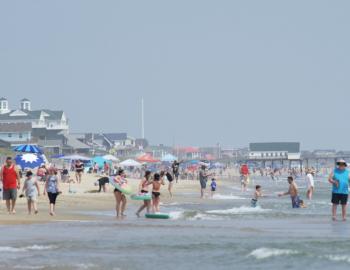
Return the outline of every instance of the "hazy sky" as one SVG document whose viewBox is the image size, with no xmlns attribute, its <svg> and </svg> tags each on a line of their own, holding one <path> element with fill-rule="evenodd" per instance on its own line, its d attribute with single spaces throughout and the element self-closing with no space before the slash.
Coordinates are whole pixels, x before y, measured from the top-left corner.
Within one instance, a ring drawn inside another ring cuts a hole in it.
<svg viewBox="0 0 350 270">
<path fill-rule="evenodd" d="M 9 98 L 11 108 L 16 107 L 22 97 L 31 98 L 34 108 L 62 109 L 66 111 L 73 131 L 93 131 L 126 132 L 135 137 L 141 137 L 141 96 L 145 98 L 146 137 L 154 144 L 160 143 L 182 145 L 213 145 L 219 142 L 223 145 L 235 147 L 247 146 L 251 141 L 301 141 L 303 149 L 320 148 L 350 149 L 349 121 L 350 117 L 350 34 L 350 1 L 323 1 L 319 0 L 281 1 L 241 0 L 213 1 L 195 0 L 158 1 L 104 0 L 30 1 L 0 0 L 0 95 Z"/>
</svg>

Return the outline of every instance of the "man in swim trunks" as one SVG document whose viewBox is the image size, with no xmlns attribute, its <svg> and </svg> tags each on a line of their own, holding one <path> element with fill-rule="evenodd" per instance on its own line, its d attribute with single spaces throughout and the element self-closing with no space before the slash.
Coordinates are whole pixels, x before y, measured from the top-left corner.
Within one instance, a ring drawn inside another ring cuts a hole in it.
<svg viewBox="0 0 350 270">
<path fill-rule="evenodd" d="M 177 184 L 179 176 L 180 163 L 182 163 L 175 160 L 172 165 L 173 177 L 174 178 L 175 178 Z"/>
<path fill-rule="evenodd" d="M 287 192 L 281 193 L 280 192 L 279 197 L 287 195 L 290 195 L 291 200 L 292 204 L 292 208 L 300 208 L 300 205 L 301 201 L 298 194 L 298 188 L 295 182 L 293 177 L 291 176 L 289 176 L 288 179 L 289 186 L 289 190 Z"/>
<path fill-rule="evenodd" d="M 345 160 L 341 159 L 337 161 L 336 167 L 330 175 L 328 180 L 331 185 L 332 183 L 332 201 L 331 199 L 332 205 L 332 217 L 333 221 L 336 221 L 337 206 L 341 203 L 342 209 L 342 217 L 343 221 L 346 221 L 346 214 L 349 189 L 350 174 L 347 168 L 347 164 Z"/>
<path fill-rule="evenodd" d="M 2 167 L 0 173 L 0 181 L 2 182 L 3 186 L 3 198 L 6 202 L 6 204 L 7 210 L 9 214 L 14 214 L 16 213 L 15 208 L 17 196 L 17 189 L 20 189 L 20 174 L 18 169 L 14 163 L 13 165 L 13 161 L 11 157 L 7 157 L 5 164 Z"/>
</svg>

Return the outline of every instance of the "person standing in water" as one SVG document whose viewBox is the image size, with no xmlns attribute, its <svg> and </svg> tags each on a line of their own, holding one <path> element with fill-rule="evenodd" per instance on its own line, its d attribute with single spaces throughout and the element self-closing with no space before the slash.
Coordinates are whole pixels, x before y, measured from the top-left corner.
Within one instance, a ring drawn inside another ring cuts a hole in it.
<svg viewBox="0 0 350 270">
<path fill-rule="evenodd" d="M 6 202 L 6 204 L 7 210 L 9 214 L 15 214 L 16 212 L 15 208 L 17 197 L 17 188 L 19 191 L 20 187 L 20 174 L 18 169 L 14 163 L 13 165 L 13 161 L 11 157 L 7 157 L 5 164 L 5 165 L 2 166 L 0 173 L 0 181 L 2 181 L 3 185 L 3 198 Z"/>
<path fill-rule="evenodd" d="M 123 217 L 127 216 L 124 214 L 126 207 L 127 201 L 126 197 L 122 192 L 115 188 L 114 190 L 114 194 L 116 202 L 116 212 L 117 218 Z M 115 182 L 120 186 L 127 184 L 126 175 L 123 169 L 120 169 L 117 174 L 117 175 L 114 179 Z"/>
<path fill-rule="evenodd" d="M 328 180 L 331 185 L 332 183 L 332 200 L 331 198 L 332 206 L 332 217 L 333 221 L 336 221 L 337 207 L 340 203 L 342 208 L 342 217 L 343 221 L 346 221 L 347 204 L 349 191 L 349 185 L 350 175 L 348 170 L 346 160 L 341 159 L 336 162 L 336 167 L 330 175 Z"/>
<path fill-rule="evenodd" d="M 212 175 L 208 173 L 206 167 L 206 165 L 202 165 L 200 170 L 199 173 L 199 178 L 201 190 L 201 197 L 199 198 L 203 199 L 204 197 L 207 184 L 208 178 L 208 177 Z"/>
<path fill-rule="evenodd" d="M 151 171 L 146 171 L 145 174 L 144 178 L 141 181 L 139 187 L 139 194 L 144 195 L 150 194 L 149 193 L 149 185 L 152 184 L 151 179 Z M 151 205 L 151 201 L 147 200 L 144 200 L 143 204 L 138 210 L 136 213 L 136 217 L 140 217 L 140 214 L 145 208 L 148 214 L 150 211 Z"/>
<path fill-rule="evenodd" d="M 163 180 L 160 175 L 161 174 L 156 173 L 155 175 L 154 173 L 154 178 L 152 184 L 152 209 L 153 213 L 159 213 L 160 211 L 160 194 L 161 196 L 160 190 L 162 185 L 166 185 L 165 184 Z"/>
<path fill-rule="evenodd" d="M 247 186 L 249 183 L 249 169 L 247 165 L 248 164 L 243 164 L 240 169 L 241 181 L 241 186 L 242 192 L 245 192 L 247 190 Z"/>
<path fill-rule="evenodd" d="M 256 208 L 257 206 L 258 201 L 261 196 L 262 198 L 262 189 L 260 185 L 256 185 L 254 195 L 253 193 L 253 197 L 251 201 L 251 206 L 252 208 Z"/>
<path fill-rule="evenodd" d="M 312 200 L 313 195 L 314 191 L 314 177 L 315 171 L 312 169 L 308 169 L 306 176 L 306 180 L 308 188 L 307 191 L 307 198 L 310 200 Z"/>
<path fill-rule="evenodd" d="M 289 176 L 288 179 L 289 186 L 289 190 L 287 192 L 281 193 L 278 195 L 279 197 L 287 195 L 290 195 L 291 200 L 292 204 L 292 208 L 301 208 L 301 201 L 298 194 L 298 188 L 295 182 L 293 177 L 291 176 Z"/>
</svg>

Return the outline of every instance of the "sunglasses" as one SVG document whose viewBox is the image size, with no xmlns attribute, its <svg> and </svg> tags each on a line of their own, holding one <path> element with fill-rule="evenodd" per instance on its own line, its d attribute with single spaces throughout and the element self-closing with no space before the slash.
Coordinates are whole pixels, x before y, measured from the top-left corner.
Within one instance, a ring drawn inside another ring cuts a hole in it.
<svg viewBox="0 0 350 270">
<path fill-rule="evenodd" d="M 337 163 L 338 166 L 345 166 L 346 168 L 347 164 L 345 163 Z"/>
</svg>

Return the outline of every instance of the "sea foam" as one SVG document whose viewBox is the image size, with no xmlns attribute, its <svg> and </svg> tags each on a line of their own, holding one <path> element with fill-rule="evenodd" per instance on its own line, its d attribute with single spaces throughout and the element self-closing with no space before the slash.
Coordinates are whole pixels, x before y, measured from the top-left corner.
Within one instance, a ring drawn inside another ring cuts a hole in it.
<svg viewBox="0 0 350 270">
<path fill-rule="evenodd" d="M 272 257 L 284 256 L 291 255 L 295 255 L 299 253 L 299 252 L 295 250 L 285 249 L 267 248 L 260 248 L 251 252 L 248 256 L 250 257 L 254 257 L 259 260 L 264 259 L 266 259 Z"/>
</svg>

